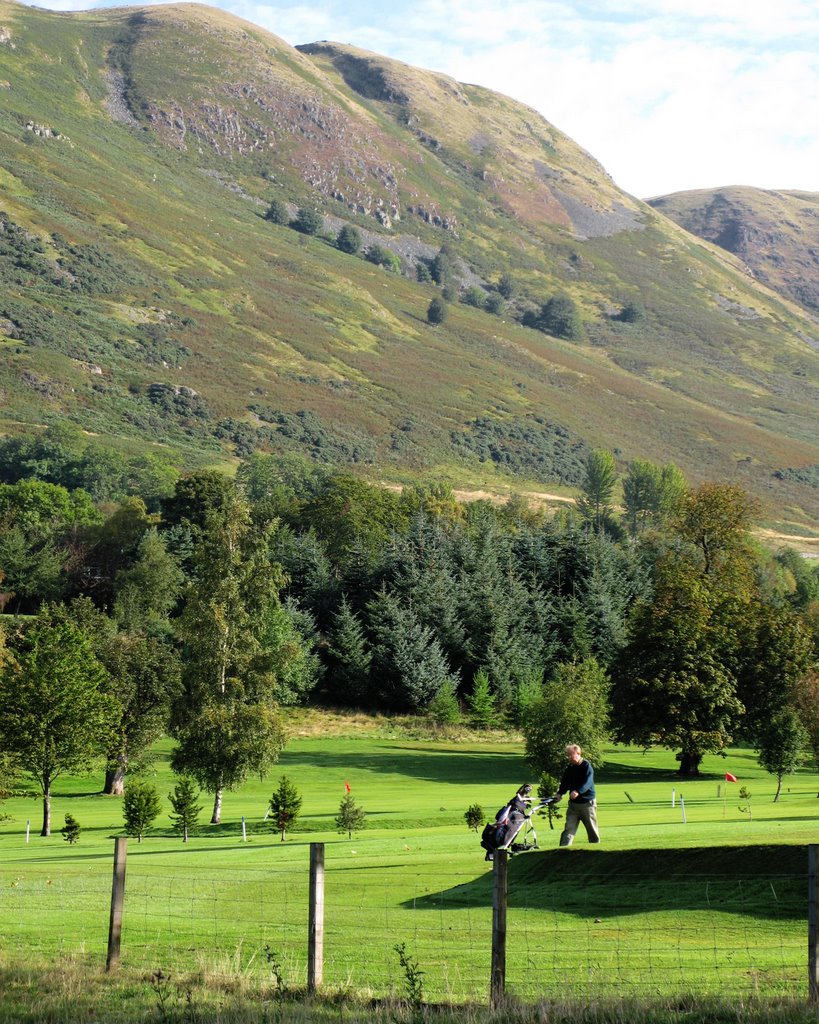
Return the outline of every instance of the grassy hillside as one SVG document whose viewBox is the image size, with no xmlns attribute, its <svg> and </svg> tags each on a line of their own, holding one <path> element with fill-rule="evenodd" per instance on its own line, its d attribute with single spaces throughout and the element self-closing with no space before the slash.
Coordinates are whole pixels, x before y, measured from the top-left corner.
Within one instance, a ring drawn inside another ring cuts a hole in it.
<svg viewBox="0 0 819 1024">
<path fill-rule="evenodd" d="M 293 49 L 276 36 L 215 10 L 191 5 L 56 14 L 2 1 L 0 9 L 0 341 L 1 431 L 24 434 L 66 420 L 124 452 L 156 450 L 184 467 L 229 463 L 253 450 L 294 451 L 391 481 L 443 475 L 466 487 L 570 488 L 579 483 L 583 454 L 596 445 L 612 448 L 623 465 L 635 457 L 677 462 L 693 480 L 731 478 L 763 498 L 769 520 L 789 528 L 819 521 L 819 441 L 816 435 L 819 331 L 795 305 L 759 286 L 738 263 L 620 191 L 595 161 L 533 111 L 503 96 L 333 43 Z M 428 325 L 425 310 L 439 288 L 416 280 L 418 263 L 429 262 L 444 244 L 451 249 L 460 287 L 493 293 L 502 274 L 510 275 L 516 293 L 498 316 L 454 301 L 442 326 Z M 566 342 L 519 323 L 556 293 L 568 293 L 583 314 L 584 338 Z M 401 258 L 400 274 L 337 250 L 334 235 L 345 222 Z M 294 213 L 300 205 L 320 207 L 325 231 L 313 238 L 263 218 L 273 197 Z M 635 323 L 618 319 L 627 303 L 641 311 Z"/>
<path fill-rule="evenodd" d="M 648 202 L 690 232 L 719 246 L 743 260 L 758 280 L 803 307 L 815 318 L 819 312 L 819 194 L 800 192 L 774 191 L 743 187 L 731 187 L 718 189 L 689 191 L 655 198 Z"/>
</svg>

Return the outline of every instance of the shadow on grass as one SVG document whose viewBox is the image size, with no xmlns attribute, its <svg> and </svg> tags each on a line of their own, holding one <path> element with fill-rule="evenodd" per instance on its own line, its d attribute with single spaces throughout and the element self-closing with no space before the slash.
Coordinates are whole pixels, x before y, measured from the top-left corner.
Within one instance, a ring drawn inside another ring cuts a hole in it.
<svg viewBox="0 0 819 1024">
<path fill-rule="evenodd" d="M 508 881 L 509 910 L 522 909 L 586 917 L 689 911 L 726 912 L 759 918 L 805 920 L 807 916 L 807 879 L 808 859 L 806 846 L 754 846 L 612 851 L 574 848 L 530 852 L 510 859 Z M 440 910 L 492 906 L 494 881 L 490 863 L 486 872 L 473 881 L 413 899 L 413 907 Z"/>
<path fill-rule="evenodd" d="M 528 774 L 522 754 L 517 751 L 501 752 L 494 750 L 461 752 L 450 749 L 439 749 L 434 746 L 416 747 L 396 747 L 392 742 L 370 746 L 369 752 L 360 756 L 353 753 L 337 753 L 312 750 L 308 753 L 283 751 L 278 764 L 285 770 L 289 764 L 307 763 L 325 770 L 349 771 L 353 768 L 387 774 L 400 775 L 431 782 L 472 785 L 479 780 L 518 787 Z"/>
</svg>

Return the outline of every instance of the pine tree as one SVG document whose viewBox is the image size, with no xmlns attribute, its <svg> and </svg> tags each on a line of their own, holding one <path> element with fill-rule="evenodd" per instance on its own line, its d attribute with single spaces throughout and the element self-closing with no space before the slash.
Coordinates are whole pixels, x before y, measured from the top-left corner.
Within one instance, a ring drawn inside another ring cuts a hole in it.
<svg viewBox="0 0 819 1024">
<path fill-rule="evenodd" d="M 278 787 L 270 798 L 269 805 L 275 826 L 280 832 L 281 842 L 285 842 L 285 835 L 287 830 L 292 828 L 296 821 L 302 805 L 302 798 L 295 786 L 286 776 L 282 776 Z"/>
<path fill-rule="evenodd" d="M 199 794 L 192 779 L 181 777 L 168 797 L 174 812 L 171 816 L 175 831 L 183 836 L 183 842 L 187 843 L 190 833 L 195 830 L 202 807 L 197 801 Z"/>
<path fill-rule="evenodd" d="M 335 819 L 335 824 L 338 832 L 347 834 L 350 840 L 354 832 L 362 830 L 365 826 L 366 813 L 362 808 L 358 807 L 351 793 L 347 792 L 341 802 L 339 808 L 339 812 Z"/>
</svg>

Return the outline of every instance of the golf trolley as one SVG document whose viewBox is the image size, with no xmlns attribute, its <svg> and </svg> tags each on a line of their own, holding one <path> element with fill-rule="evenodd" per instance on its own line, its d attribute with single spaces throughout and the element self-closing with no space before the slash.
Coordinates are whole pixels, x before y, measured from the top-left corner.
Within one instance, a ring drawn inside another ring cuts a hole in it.
<svg viewBox="0 0 819 1024">
<path fill-rule="evenodd" d="M 512 855 L 529 851 L 538 848 L 537 835 L 533 819 L 535 815 L 554 804 L 558 800 L 554 795 L 540 801 L 522 813 L 512 811 L 510 804 L 499 811 L 495 821 L 487 824 L 482 832 L 481 845 L 487 852 L 485 859 L 492 861 L 496 850 L 503 850 Z"/>
</svg>

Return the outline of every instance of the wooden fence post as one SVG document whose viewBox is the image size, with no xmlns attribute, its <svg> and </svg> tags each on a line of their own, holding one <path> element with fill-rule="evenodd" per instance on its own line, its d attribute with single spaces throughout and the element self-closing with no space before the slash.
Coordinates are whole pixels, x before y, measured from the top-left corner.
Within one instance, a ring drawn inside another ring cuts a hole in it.
<svg viewBox="0 0 819 1024">
<path fill-rule="evenodd" d="M 108 945 L 106 970 L 110 971 L 119 963 L 123 913 L 127 850 L 127 839 L 122 837 L 114 839 L 114 857 L 112 891 L 110 912 Z"/>
<path fill-rule="evenodd" d="M 811 843 L 808 847 L 808 951 L 809 997 L 812 1002 L 819 1002 L 819 965 L 817 961 L 817 852 L 819 846 Z"/>
<path fill-rule="evenodd" d="M 323 977 L 324 900 L 324 843 L 310 843 L 309 901 L 307 987 L 309 993 L 315 993 L 322 983 Z"/>
<path fill-rule="evenodd" d="M 490 1004 L 493 1009 L 501 1008 L 505 998 L 508 875 L 508 853 L 504 850 L 496 850 L 494 854 L 493 867 L 493 905 Z"/>
</svg>

